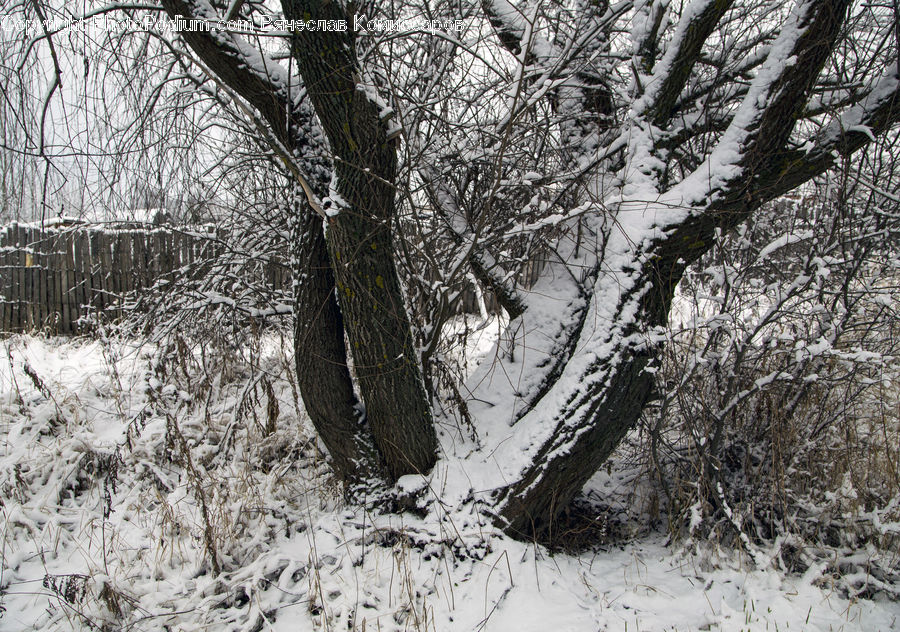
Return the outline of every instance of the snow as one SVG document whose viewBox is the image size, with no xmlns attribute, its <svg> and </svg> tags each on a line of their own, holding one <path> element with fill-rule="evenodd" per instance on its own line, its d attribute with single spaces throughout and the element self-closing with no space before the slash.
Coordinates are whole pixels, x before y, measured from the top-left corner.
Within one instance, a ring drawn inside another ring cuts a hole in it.
<svg viewBox="0 0 900 632">
<path fill-rule="evenodd" d="M 778 81 L 784 71 L 791 63 L 795 46 L 804 33 L 803 24 L 814 3 L 801 1 L 794 8 L 789 18 L 768 50 L 764 61 L 728 127 L 706 160 L 692 173 L 666 194 L 666 202 L 676 207 L 706 206 L 716 194 L 741 173 L 745 149 L 750 145 L 761 118 L 772 100 L 777 97 Z M 676 213 L 673 222 L 680 219 Z"/>
<path fill-rule="evenodd" d="M 328 218 L 336 217 L 342 210 L 351 208 L 349 204 L 338 191 L 338 183 L 336 174 L 332 174 L 332 177 L 330 181 L 328 197 L 323 202 L 324 206 L 323 210 Z M 325 222 L 326 229 L 328 224 Z"/>
<path fill-rule="evenodd" d="M 106 624 L 107 629 L 152 630 L 548 630 L 891 630 L 900 625 L 900 603 L 843 599 L 815 566 L 802 576 L 788 576 L 770 567 L 754 567 L 745 556 L 708 546 L 666 546 L 662 533 L 638 532 L 608 541 L 583 554 L 553 553 L 538 545 L 510 540 L 490 525 L 478 497 L 460 498 L 468 492 L 466 459 L 444 458 L 429 477 L 403 477 L 396 486 L 402 492 L 422 494 L 423 514 L 382 514 L 377 506 L 344 505 L 315 447 L 308 421 L 293 399 L 285 370 L 293 364 L 283 340 L 271 335 L 262 339 L 255 362 L 271 381 L 281 411 L 274 434 L 263 436 L 252 415 L 265 413 L 265 396 L 249 411 L 238 404 L 256 378 L 239 360 L 221 370 L 208 399 L 197 396 L 202 386 L 155 369 L 156 348 L 119 340 L 84 341 L 13 336 L 3 342 L 4 357 L 0 363 L 0 535 L 0 630 L 86 630 Z M 190 477 L 166 450 L 174 421 L 188 444 L 209 505 L 222 574 L 212 577 L 203 538 L 203 520 Z M 42 389 L 24 372 L 25 363 L 40 380 Z M 105 465 L 121 458 L 115 475 Z"/>
<path fill-rule="evenodd" d="M 633 109 L 637 112 L 641 112 L 651 105 L 656 98 L 664 80 L 670 75 L 672 66 L 681 50 L 682 45 L 688 33 L 688 27 L 714 4 L 714 0 L 695 0 L 688 3 L 682 9 L 680 19 L 668 43 L 665 53 L 661 59 L 654 67 L 652 76 L 645 81 L 646 87 L 645 92 L 640 99 L 635 102 Z M 635 19 L 632 38 L 636 45 L 650 35 L 646 29 L 651 23 L 649 16 L 638 13 Z"/>
<path fill-rule="evenodd" d="M 897 68 L 891 67 L 875 82 L 865 99 L 860 103 L 849 108 L 827 126 L 807 151 L 811 153 L 821 147 L 828 147 L 837 139 L 842 138 L 846 133 L 855 131 L 863 133 L 871 137 L 872 131 L 868 124 L 870 120 L 872 113 L 888 104 L 894 103 L 900 90 L 900 72 Z"/>
<path fill-rule="evenodd" d="M 812 238 L 814 233 L 810 230 L 796 232 L 790 233 L 780 236 L 762 248 L 757 257 L 757 262 L 763 261 L 771 254 L 777 250 L 792 244 L 800 242 Z"/>
</svg>

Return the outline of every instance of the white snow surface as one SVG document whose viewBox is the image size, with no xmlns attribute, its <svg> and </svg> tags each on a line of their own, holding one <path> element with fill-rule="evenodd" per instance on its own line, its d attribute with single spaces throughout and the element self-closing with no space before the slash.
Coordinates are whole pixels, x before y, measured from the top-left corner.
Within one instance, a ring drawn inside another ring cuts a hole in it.
<svg viewBox="0 0 900 632">
<path fill-rule="evenodd" d="M 754 568 L 745 557 L 712 548 L 665 546 L 663 534 L 631 533 L 580 555 L 556 553 L 502 536 L 488 521 L 479 500 L 462 501 L 470 459 L 446 456 L 429 477 L 403 478 L 397 487 L 407 491 L 425 488 L 422 515 L 388 513 L 343 503 L 315 445 L 306 415 L 294 403 L 285 371 L 292 363 L 283 340 L 265 338 L 257 356 L 260 369 L 271 380 L 280 411 L 274 433 L 265 434 L 247 411 L 238 416 L 238 401 L 251 390 L 253 377 L 236 364 L 229 377 L 221 376 L 206 402 L 194 401 L 199 390 L 152 374 L 148 363 L 154 349 L 123 342 L 94 342 L 14 336 L 4 340 L 0 374 L 0 630 L 414 630 L 583 631 L 606 630 L 892 630 L 900 626 L 900 603 L 843 599 L 815 566 L 802 576 L 786 576 L 771 568 Z M 207 501 L 221 573 L 212 576 L 195 487 L 182 468 L 166 456 L 171 427 L 162 410 L 170 410 L 188 446 Z M 112 479 L 102 462 L 117 454 L 122 461 Z M 449 456 L 460 452 L 444 428 L 444 451 Z M 616 494 L 616 477 L 603 476 L 605 492 Z M 260 396 L 253 414 L 265 415 L 266 399 Z M 24 371 L 26 362 L 44 389 Z M 158 394 L 155 404 L 148 395 L 150 384 Z"/>
</svg>

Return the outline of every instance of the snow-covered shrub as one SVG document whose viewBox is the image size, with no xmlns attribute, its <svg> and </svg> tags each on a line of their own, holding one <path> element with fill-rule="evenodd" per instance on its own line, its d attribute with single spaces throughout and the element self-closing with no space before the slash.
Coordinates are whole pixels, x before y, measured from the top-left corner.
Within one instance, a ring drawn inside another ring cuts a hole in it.
<svg viewBox="0 0 900 632">
<path fill-rule="evenodd" d="M 0 456 L 0 513 L 2 517 L 3 578 L 0 587 L 0 613 L 35 620 L 45 629 L 121 630 L 125 624 L 145 629 L 140 601 L 166 611 L 170 606 L 155 599 L 159 584 L 180 585 L 195 604 L 205 603 L 195 614 L 213 620 L 236 616 L 226 610 L 240 607 L 261 582 L 267 586 L 285 567 L 229 584 L 228 576 L 241 576 L 255 559 L 269 565 L 268 545 L 273 539 L 306 528 L 300 516 L 311 505 L 332 507 L 338 494 L 297 399 L 292 374 L 289 342 L 271 331 L 265 338 L 257 337 L 240 354 L 209 341 L 198 343 L 175 334 L 159 347 L 120 339 L 61 341 L 13 337 L 3 344 L 9 362 L 4 368 L 0 415 L 6 448 Z M 48 599 L 21 597 L 21 586 L 31 586 L 36 572 L 41 586 L 30 591 Z M 35 612 L 20 611 L 23 603 L 37 603 Z M 240 614 L 254 620 L 256 612 Z"/>
<path fill-rule="evenodd" d="M 725 538 L 751 550 L 762 541 L 780 545 L 780 563 L 799 572 L 825 560 L 821 572 L 840 574 L 843 588 L 854 595 L 881 590 L 896 594 L 900 516 L 900 302 L 896 297 L 900 274 L 896 252 L 900 223 L 881 198 L 812 193 L 776 203 L 733 234 L 721 236 L 718 246 L 687 273 L 677 295 L 667 351 L 658 375 L 659 398 L 645 416 L 646 454 L 667 501 L 671 527 L 678 533 Z"/>
<path fill-rule="evenodd" d="M 197 242 L 199 255 L 191 264 L 160 280 L 151 287 L 142 289 L 131 297 L 130 316 L 125 324 L 126 329 L 156 332 L 158 338 L 163 338 L 177 331 L 197 337 L 225 336 L 233 338 L 235 343 L 244 340 L 247 333 L 264 324 L 279 323 L 291 312 L 291 288 L 286 220 L 283 212 L 273 208 L 250 208 L 232 212 L 216 225 L 181 228 Z"/>
</svg>

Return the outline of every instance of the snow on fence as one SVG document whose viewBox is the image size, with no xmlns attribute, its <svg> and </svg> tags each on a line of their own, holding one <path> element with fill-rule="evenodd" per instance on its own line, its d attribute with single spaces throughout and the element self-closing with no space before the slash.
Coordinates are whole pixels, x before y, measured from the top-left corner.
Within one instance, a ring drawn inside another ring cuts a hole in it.
<svg viewBox="0 0 900 632">
<path fill-rule="evenodd" d="M 141 290 L 159 282 L 172 281 L 178 276 L 197 279 L 210 271 L 211 266 L 229 247 L 212 227 L 194 227 L 190 230 L 141 224 L 130 224 L 114 228 L 80 223 L 67 222 L 58 225 L 14 224 L 0 227 L 0 332 L 21 332 L 43 330 L 56 334 L 73 334 L 85 332 L 97 321 L 116 322 L 132 309 Z M 254 275 L 258 288 L 264 288 L 274 296 L 290 291 L 290 272 L 287 266 L 276 260 L 262 260 Z M 531 288 L 543 266 L 543 257 L 535 257 L 522 264 L 518 280 L 521 288 Z M 474 287 L 463 290 L 459 307 L 463 313 L 480 313 L 482 306 Z M 485 291 L 483 298 L 486 311 L 496 313 L 499 307 L 490 292 Z"/>
<path fill-rule="evenodd" d="M 97 318 L 114 321 L 121 319 L 128 309 L 135 292 L 190 269 L 192 274 L 202 273 L 203 262 L 212 260 L 224 248 L 213 232 L 199 232 L 132 224 L 131 228 L 109 228 L 86 225 L 42 227 L 36 224 L 14 224 L 0 227 L 0 332 L 18 332 L 44 329 L 53 333 L 70 334 L 82 332 Z M 267 265 L 266 284 L 273 290 L 289 289 L 290 279 L 286 267 L 273 262 Z"/>
</svg>

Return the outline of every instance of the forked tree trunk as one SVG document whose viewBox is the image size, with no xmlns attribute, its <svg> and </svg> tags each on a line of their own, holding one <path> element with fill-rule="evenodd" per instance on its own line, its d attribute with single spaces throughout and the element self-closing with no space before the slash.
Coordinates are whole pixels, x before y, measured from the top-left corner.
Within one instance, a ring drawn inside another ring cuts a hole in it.
<svg viewBox="0 0 900 632">
<path fill-rule="evenodd" d="M 292 272 L 294 280 L 295 359 L 300 393 L 312 422 L 328 451 L 337 475 L 351 488 L 383 475 L 383 465 L 354 391 L 347 361 L 342 317 L 335 298 L 335 283 L 325 242 L 322 221 L 305 203 L 301 203 L 292 220 Z M 295 101 L 290 87 L 282 82 L 278 74 L 267 69 L 265 60 L 255 51 L 241 46 L 224 33 L 218 35 L 200 29 L 183 31 L 182 37 L 222 82 L 257 109 L 273 137 L 269 139 L 283 159 L 290 153 L 317 196 L 327 196 L 331 167 L 326 155 L 328 151 L 308 104 Z M 214 17 L 204 12 L 209 8 L 190 0 L 163 0 L 163 5 L 170 16 L 183 18 Z M 294 195 L 291 205 L 303 196 Z"/>
<path fill-rule="evenodd" d="M 294 298 L 295 360 L 299 388 L 306 410 L 331 457 L 336 473 L 352 488 L 382 477 L 382 461 L 375 447 L 373 436 L 354 392 L 348 367 L 344 337 L 344 322 L 335 297 L 335 284 L 324 237 L 321 218 L 306 209 L 295 218 L 296 226 L 292 227 L 293 261 L 293 274 L 296 281 Z"/>
<path fill-rule="evenodd" d="M 333 151 L 335 171 L 326 239 L 337 286 L 343 318 L 368 422 L 391 478 L 429 471 L 436 459 L 437 442 L 430 408 L 394 262 L 393 229 L 396 164 L 396 149 L 388 137 L 386 121 L 372 89 L 359 85 L 361 74 L 357 61 L 352 29 L 345 31 L 299 31 L 294 34 L 291 51 Z M 286 19 L 351 21 L 336 2 L 282 0 Z"/>
<path fill-rule="evenodd" d="M 502 489 L 498 517 L 511 533 L 527 535 L 546 533 L 558 512 L 570 502 L 638 420 L 653 388 L 652 373 L 646 370 L 659 349 L 651 332 L 666 322 L 674 289 L 688 264 L 713 246 L 715 229 L 730 230 L 764 202 L 782 194 L 826 169 L 828 161 L 815 149 L 796 153 L 787 151 L 789 138 L 809 99 L 813 85 L 835 45 L 850 4 L 849 0 L 799 1 L 729 128 L 731 142 L 740 149 L 737 174 L 709 186 L 691 212 L 669 224 L 655 218 L 650 225 L 661 236 L 643 247 L 639 229 L 621 243 L 618 258 L 603 264 L 614 267 L 613 286 L 597 277 L 593 300 L 611 300 L 616 294 L 617 274 L 627 281 L 615 301 L 615 309 L 601 318 L 589 313 L 585 326 L 593 328 L 586 334 L 581 327 L 572 332 L 580 349 L 598 348 L 598 352 L 581 352 L 580 370 L 560 371 L 554 378 L 565 382 L 556 389 L 551 431 L 517 481 Z M 645 96 L 650 106 L 640 115 L 663 127 L 707 38 L 732 2 L 711 0 L 696 3 L 697 11 L 687 12 L 679 37 L 669 43 L 675 54 Z M 883 130 L 896 115 L 897 81 L 888 78 L 886 90 L 856 117 L 871 130 Z M 854 151 L 858 140 L 841 130 L 841 136 L 824 134 L 833 155 Z M 697 191 L 705 183 L 688 179 L 667 192 L 675 202 L 697 198 Z M 665 174 L 647 173 L 656 188 L 648 197 L 663 196 Z M 632 141 L 653 147 L 653 140 L 636 131 Z M 646 217 L 667 217 L 665 204 Z M 653 208 L 654 201 L 638 203 L 637 212 Z M 701 166 L 697 172 L 705 174 L 710 167 Z"/>
<path fill-rule="evenodd" d="M 551 382 L 543 386 L 542 393 L 550 392 L 559 380 L 578 381 L 577 385 L 562 388 L 566 395 L 550 421 L 554 429 L 531 460 L 531 464 L 517 481 L 499 492 L 498 518 L 505 531 L 520 537 L 551 536 L 555 517 L 567 507 L 637 423 L 654 387 L 653 372 L 647 370 L 662 348 L 652 333 L 666 323 L 674 291 L 688 261 L 699 255 L 701 250 L 691 247 L 692 241 L 679 240 L 683 246 L 676 252 L 658 252 L 641 271 L 637 262 L 644 257 L 635 256 L 634 284 L 619 296 L 612 320 L 604 325 L 595 312 L 589 312 L 578 327 L 570 332 L 571 338 L 567 347 L 587 349 L 592 359 L 576 377 L 564 368 L 550 373 Z M 598 276 L 594 284 L 611 283 Z M 597 328 L 603 328 L 606 333 L 597 337 Z M 590 351 L 599 347 L 604 351 L 595 354 Z"/>
<path fill-rule="evenodd" d="M 373 97 L 358 88 L 359 70 L 351 31 L 341 32 L 297 32 L 293 45 L 295 58 L 335 159 L 337 215 L 329 223 L 327 250 L 320 219 L 307 212 L 298 221 L 293 249 L 298 283 L 295 307 L 298 376 L 302 397 L 315 426 L 329 450 L 339 476 L 352 483 L 368 479 L 382 470 L 378 447 L 389 478 L 428 471 L 436 459 L 436 437 L 394 263 L 391 229 L 396 155 Z M 182 37 L 218 78 L 257 110 L 272 133 L 271 143 L 286 161 L 296 161 L 321 198 L 328 194 L 327 176 L 321 181 L 327 147 L 321 141 L 286 78 L 274 66 L 271 73 L 265 58 L 225 32 L 214 33 L 202 30 L 182 32 Z M 286 18 L 305 20 L 349 20 L 337 2 L 283 2 Z M 217 19 L 209 4 L 189 0 L 163 0 L 164 9 L 173 17 Z M 348 372 L 342 331 L 347 330 L 365 409 L 365 419 L 361 418 Z M 336 304 L 333 289 L 335 275 L 341 288 L 341 310 Z"/>
<path fill-rule="evenodd" d="M 335 272 L 345 328 L 354 359 L 354 368 L 366 409 L 366 416 L 392 479 L 410 473 L 425 473 L 434 465 L 436 442 L 431 415 L 403 301 L 403 295 L 393 261 L 390 226 L 387 221 L 366 218 L 359 214 L 345 211 L 331 221 L 326 235 Z"/>
<path fill-rule="evenodd" d="M 552 525 L 559 512 L 567 507 L 588 481 L 598 470 L 637 422 L 652 390 L 652 376 L 644 370 L 655 355 L 655 348 L 632 350 L 626 347 L 617 350 L 618 356 L 609 356 L 607 366 L 593 366 L 583 379 L 594 382 L 587 394 L 562 409 L 556 422 L 560 428 L 553 441 L 547 442 L 536 455 L 531 467 L 515 485 L 504 490 L 500 515 L 505 531 L 517 536 L 552 535 Z"/>
<path fill-rule="evenodd" d="M 544 375 L 527 395 L 521 418 L 535 444 L 527 447 L 531 460 L 499 494 L 497 514 L 509 532 L 522 535 L 544 532 L 635 423 L 652 392 L 652 373 L 646 369 L 659 350 L 652 329 L 665 323 L 674 289 L 686 265 L 711 247 L 715 229 L 729 229 L 764 202 L 790 190 L 834 165 L 837 155 L 846 158 L 900 120 L 900 77 L 892 69 L 803 146 L 790 142 L 797 123 L 804 115 L 817 79 L 841 32 L 851 0 L 798 0 L 773 44 L 740 101 L 723 100 L 721 111 L 726 130 L 679 183 L 670 186 L 671 147 L 679 138 L 681 100 L 709 39 L 735 3 L 730 0 L 692 0 L 686 7 L 659 63 L 661 14 L 656 15 L 635 48 L 642 69 L 636 109 L 622 125 L 617 138 L 590 130 L 597 115 L 612 119 L 615 90 L 606 90 L 605 76 L 584 74 L 575 83 L 585 87 L 556 93 L 566 103 L 556 111 L 576 128 L 569 134 L 587 146 L 606 145 L 625 158 L 614 162 L 623 191 L 639 191 L 641 224 L 630 220 L 613 254 L 594 265 L 594 275 L 567 305 L 558 324 L 544 312 L 539 333 L 552 349 L 546 361 L 532 365 Z M 317 218 L 306 218 L 295 246 L 298 281 L 298 370 L 304 399 L 340 471 L 349 480 L 360 480 L 379 470 L 375 445 L 390 478 L 427 471 L 435 462 L 435 433 L 394 260 L 392 233 L 397 155 L 385 120 L 391 116 L 359 69 L 353 30 L 295 31 L 291 50 L 330 146 L 335 171 L 330 187 L 320 182 L 318 195 L 332 198 L 326 234 Z M 254 106 L 275 135 L 274 147 L 301 162 L 322 149 L 303 145 L 310 134 L 295 110 L 298 96 L 282 73 L 273 79 L 256 51 L 233 42 L 228 34 L 186 33 L 182 36 L 220 79 Z M 531 47 L 534 31 L 506 3 L 483 2 L 501 41 L 526 64 L 565 70 L 549 44 Z M 346 4 L 325 0 L 281 0 L 288 20 L 353 22 Z M 194 0 L 162 0 L 169 14 L 217 19 L 211 4 Z M 360 422 L 346 365 L 342 329 L 349 339 L 368 425 Z M 597 8 L 596 27 L 613 29 L 616 20 L 605 24 L 608 3 L 580 3 Z M 687 140 L 705 136 L 706 125 L 687 129 Z M 746 79 L 738 67 L 731 82 Z M 712 99 L 727 83 L 704 94 Z M 647 5 L 660 11 L 668 2 Z M 338 288 L 339 311 L 331 284 Z"/>
</svg>

